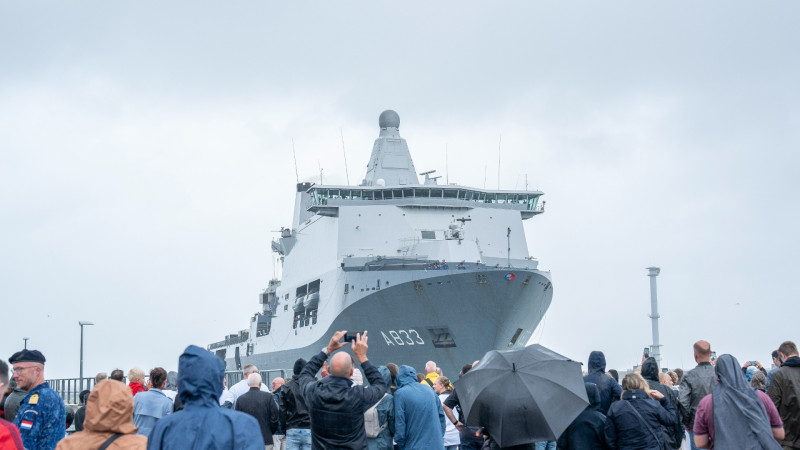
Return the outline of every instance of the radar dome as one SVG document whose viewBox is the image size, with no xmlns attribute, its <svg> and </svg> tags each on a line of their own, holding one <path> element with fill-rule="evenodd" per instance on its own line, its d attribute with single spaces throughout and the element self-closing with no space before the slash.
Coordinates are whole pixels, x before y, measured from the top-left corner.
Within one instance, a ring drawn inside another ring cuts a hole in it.
<svg viewBox="0 0 800 450">
<path fill-rule="evenodd" d="M 399 128 L 400 123 L 400 119 L 398 114 L 392 110 L 386 110 L 380 114 L 379 119 L 379 128 Z"/>
</svg>

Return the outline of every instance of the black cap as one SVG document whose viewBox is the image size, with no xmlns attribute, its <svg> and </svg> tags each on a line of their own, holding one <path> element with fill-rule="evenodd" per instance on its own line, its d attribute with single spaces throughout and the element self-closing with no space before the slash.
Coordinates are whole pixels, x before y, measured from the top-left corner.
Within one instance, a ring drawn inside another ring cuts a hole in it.
<svg viewBox="0 0 800 450">
<path fill-rule="evenodd" d="M 9 358 L 9 362 L 13 364 L 20 362 L 34 362 L 44 364 L 46 360 L 43 354 L 37 350 L 31 350 L 25 349 L 14 354 Z"/>
<path fill-rule="evenodd" d="M 307 363 L 306 359 L 300 358 L 295 362 L 293 369 L 294 376 L 295 375 L 299 375 Z"/>
</svg>

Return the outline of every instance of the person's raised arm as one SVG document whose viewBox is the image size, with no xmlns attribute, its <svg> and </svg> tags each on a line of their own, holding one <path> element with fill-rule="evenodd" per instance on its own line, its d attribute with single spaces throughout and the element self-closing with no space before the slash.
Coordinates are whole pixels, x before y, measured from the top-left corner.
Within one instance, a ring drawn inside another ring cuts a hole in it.
<svg viewBox="0 0 800 450">
<path fill-rule="evenodd" d="M 367 358 L 368 340 L 366 331 L 362 334 L 357 334 L 356 339 L 351 345 L 352 350 L 360 364 L 369 383 L 370 386 L 362 388 L 364 404 L 364 412 L 381 399 L 389 388 L 380 373 Z"/>
<path fill-rule="evenodd" d="M 298 381 L 304 396 L 307 394 L 306 390 L 311 382 L 313 382 L 316 374 L 327 359 L 328 355 L 344 346 L 345 342 L 339 342 L 346 333 L 348 331 L 344 330 L 335 332 L 325 349 L 324 349 L 310 359 L 301 372 Z"/>
</svg>

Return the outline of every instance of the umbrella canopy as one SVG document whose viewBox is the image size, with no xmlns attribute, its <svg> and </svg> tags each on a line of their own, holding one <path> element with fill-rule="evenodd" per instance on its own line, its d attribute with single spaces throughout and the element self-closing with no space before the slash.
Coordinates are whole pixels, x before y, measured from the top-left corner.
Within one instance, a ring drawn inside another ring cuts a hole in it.
<svg viewBox="0 0 800 450">
<path fill-rule="evenodd" d="M 518 350 L 490 351 L 466 374 L 454 384 L 467 425 L 485 427 L 489 435 L 502 447 L 517 445 L 546 440 L 556 440 L 570 424 L 589 404 L 582 376 L 581 365 L 538 344 L 534 344 Z"/>
</svg>

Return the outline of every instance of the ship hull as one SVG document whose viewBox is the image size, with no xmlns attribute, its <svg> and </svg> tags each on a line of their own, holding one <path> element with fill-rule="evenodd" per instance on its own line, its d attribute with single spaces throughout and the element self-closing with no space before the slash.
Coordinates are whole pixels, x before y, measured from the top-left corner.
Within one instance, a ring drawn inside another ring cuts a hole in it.
<svg viewBox="0 0 800 450">
<path fill-rule="evenodd" d="M 435 361 L 447 377 L 456 378 L 463 365 L 479 359 L 489 350 L 525 346 L 551 303 L 552 289 L 549 273 L 530 269 L 496 268 L 477 271 L 443 271 L 441 276 L 429 276 L 423 279 L 401 283 L 375 291 L 344 308 L 311 345 L 292 348 L 290 342 L 285 347 L 245 356 L 244 345 L 240 346 L 239 362 L 234 357 L 234 346 L 227 347 L 225 355 L 227 370 L 234 371 L 247 364 L 254 364 L 262 370 L 291 368 L 297 358 L 309 359 L 323 348 L 336 330 L 367 331 L 369 338 L 368 358 L 376 365 L 389 363 L 406 364 L 421 370 L 429 359 Z"/>
</svg>

